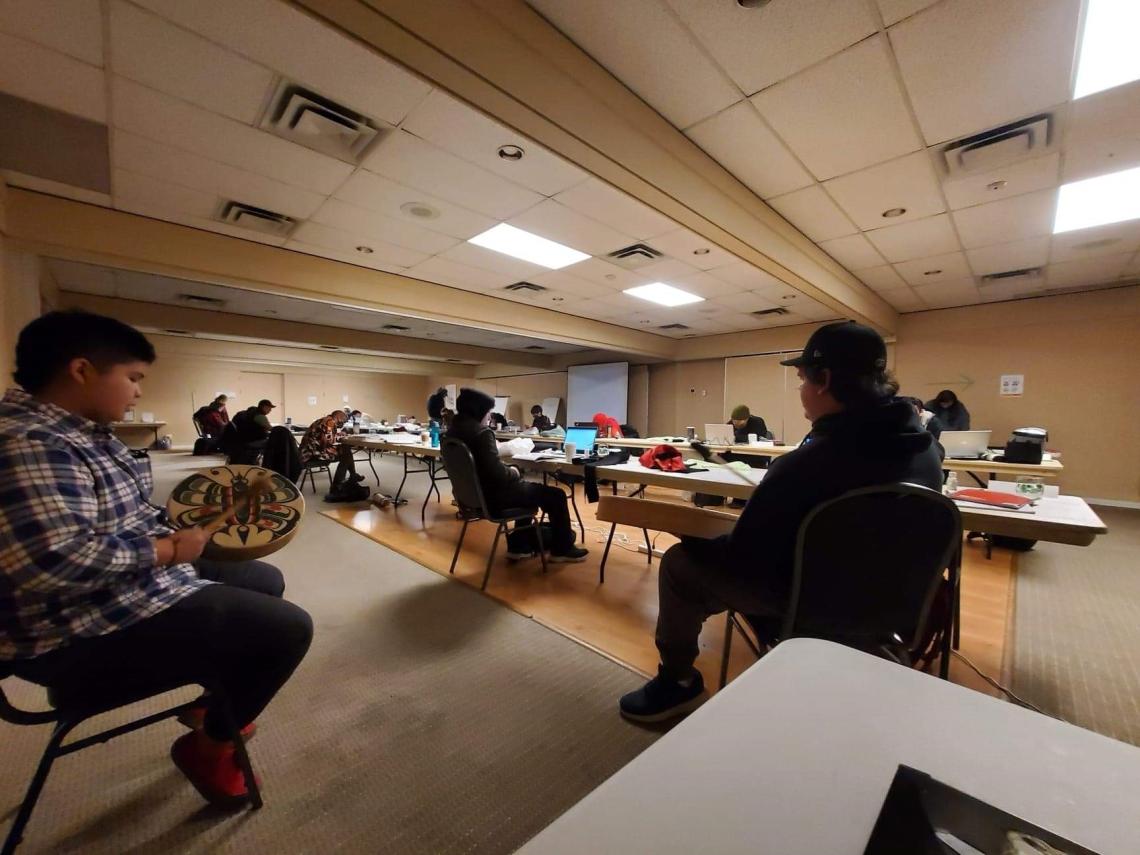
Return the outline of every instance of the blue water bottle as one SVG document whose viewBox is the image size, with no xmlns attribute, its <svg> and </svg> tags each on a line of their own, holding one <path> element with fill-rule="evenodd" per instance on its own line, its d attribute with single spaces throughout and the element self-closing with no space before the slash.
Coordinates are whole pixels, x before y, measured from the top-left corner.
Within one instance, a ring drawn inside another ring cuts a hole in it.
<svg viewBox="0 0 1140 855">
<path fill-rule="evenodd" d="M 440 444 L 440 427 L 437 421 L 433 419 L 430 422 L 429 427 L 431 448 L 438 448 Z"/>
</svg>

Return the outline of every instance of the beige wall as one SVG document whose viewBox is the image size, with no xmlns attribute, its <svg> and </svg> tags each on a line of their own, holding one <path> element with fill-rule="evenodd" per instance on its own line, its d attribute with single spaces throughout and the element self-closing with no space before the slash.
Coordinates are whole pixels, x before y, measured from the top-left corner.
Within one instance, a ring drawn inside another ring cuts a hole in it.
<svg viewBox="0 0 1140 855">
<path fill-rule="evenodd" d="M 17 250 L 0 235 L 0 340 L 0 377 L 5 388 L 12 384 L 12 375 L 15 365 L 14 351 L 19 332 L 27 323 L 39 316 L 41 310 L 40 295 L 40 265 L 37 257 Z"/>
<path fill-rule="evenodd" d="M 649 366 L 649 416 L 648 435 L 671 435 L 689 425 L 698 427 L 698 432 L 705 423 L 724 421 L 725 359 L 708 359 Z"/>
</svg>

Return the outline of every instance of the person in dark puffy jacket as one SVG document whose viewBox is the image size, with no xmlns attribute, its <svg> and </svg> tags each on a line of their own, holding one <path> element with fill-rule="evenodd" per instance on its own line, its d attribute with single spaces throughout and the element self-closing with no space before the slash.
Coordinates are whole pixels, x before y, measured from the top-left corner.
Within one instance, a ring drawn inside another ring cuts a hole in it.
<svg viewBox="0 0 1140 855">
<path fill-rule="evenodd" d="M 945 388 L 933 399 L 925 403 L 925 408 L 933 413 L 940 421 L 944 430 L 959 431 L 970 430 L 970 413 L 954 392 Z"/>
</svg>

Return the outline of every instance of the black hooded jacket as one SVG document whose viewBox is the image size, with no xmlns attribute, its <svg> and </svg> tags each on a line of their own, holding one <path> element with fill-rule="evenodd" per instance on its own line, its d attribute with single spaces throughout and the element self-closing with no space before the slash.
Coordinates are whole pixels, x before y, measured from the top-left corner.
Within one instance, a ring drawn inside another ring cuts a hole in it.
<svg viewBox="0 0 1140 855">
<path fill-rule="evenodd" d="M 496 511 L 516 504 L 516 487 L 520 481 L 520 475 L 517 469 L 504 464 L 498 454 L 498 448 L 493 431 L 481 422 L 494 404 L 494 399 L 478 390 L 464 388 L 456 401 L 457 410 L 446 435 L 462 440 L 471 452 L 480 484 L 487 502 Z"/>
<path fill-rule="evenodd" d="M 793 571 L 795 544 L 800 523 L 815 506 L 853 489 L 879 484 L 909 482 L 940 491 L 943 476 L 933 437 L 921 427 L 915 410 L 906 402 L 892 401 L 875 406 L 828 415 L 815 420 L 808 444 L 773 460 L 762 482 L 753 493 L 732 532 L 714 540 L 684 539 L 685 546 L 699 560 L 733 567 L 742 575 L 754 576 L 774 596 L 783 599 L 789 594 Z"/>
<path fill-rule="evenodd" d="M 949 408 L 943 408 L 938 405 L 937 399 L 925 402 L 925 408 L 933 413 L 941 423 L 941 428 L 945 430 L 956 431 L 970 430 L 970 413 L 960 400 L 954 402 Z"/>
</svg>

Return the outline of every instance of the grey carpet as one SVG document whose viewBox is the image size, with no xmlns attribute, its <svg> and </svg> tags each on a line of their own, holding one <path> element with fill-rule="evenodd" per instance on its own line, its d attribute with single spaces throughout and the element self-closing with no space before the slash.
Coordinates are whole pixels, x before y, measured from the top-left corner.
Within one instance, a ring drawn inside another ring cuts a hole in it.
<svg viewBox="0 0 1140 855">
<path fill-rule="evenodd" d="M 168 721 L 57 761 L 20 853 L 325 853 L 506 853 L 514 850 L 651 743 L 656 735 L 629 725 L 616 714 L 616 697 L 642 682 L 636 674 L 458 584 L 450 582 L 319 514 L 322 504 L 305 495 L 310 504 L 298 538 L 271 559 L 287 574 L 288 597 L 312 612 L 317 627 L 313 648 L 292 680 L 264 713 L 250 753 L 264 783 L 265 806 L 261 811 L 226 815 L 208 808 L 168 760 L 168 745 L 183 729 Z M 5 832 L 47 736 L 47 728 L 17 728 L 0 722 L 0 833 Z M 166 496 L 182 472 L 200 467 L 203 460 L 171 455 L 160 460 L 158 496 Z M 36 699 L 38 691 L 16 683 L 17 695 Z"/>
<path fill-rule="evenodd" d="M 1053 715 L 1116 739 L 1140 745 L 1140 583 L 1140 511 L 1099 507 L 1097 511 L 1110 530 L 1087 548 L 1044 543 L 1020 557 L 1016 579 L 1012 689 Z"/>
</svg>

